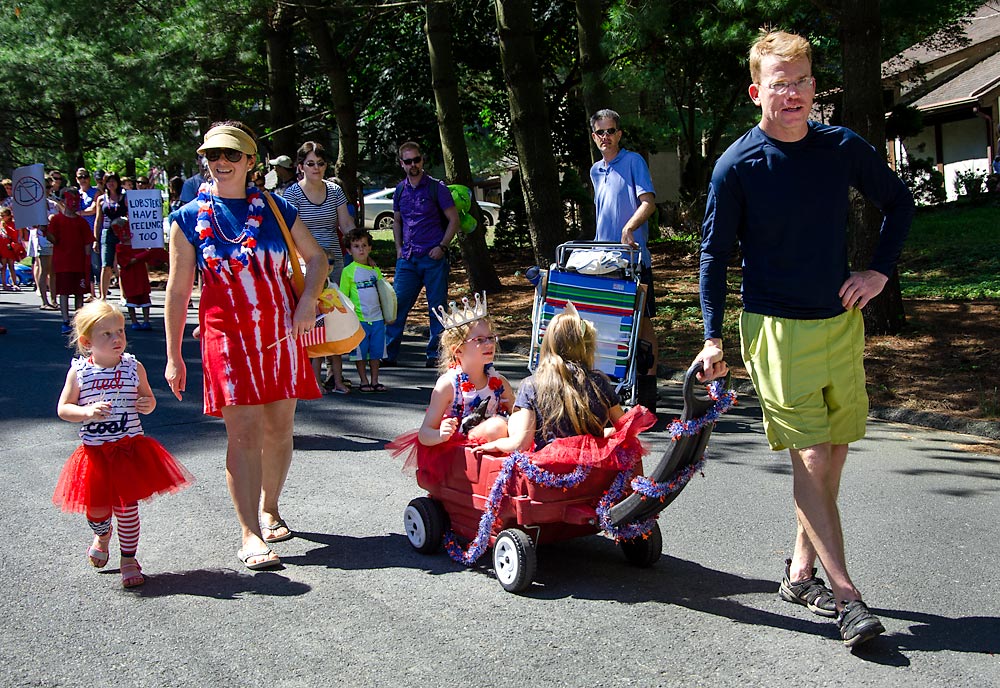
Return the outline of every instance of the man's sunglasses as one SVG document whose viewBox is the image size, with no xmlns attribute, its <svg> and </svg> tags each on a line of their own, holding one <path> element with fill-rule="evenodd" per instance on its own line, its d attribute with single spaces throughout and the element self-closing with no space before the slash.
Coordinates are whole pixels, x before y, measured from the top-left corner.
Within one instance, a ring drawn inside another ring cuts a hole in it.
<svg viewBox="0 0 1000 688">
<path fill-rule="evenodd" d="M 232 163 L 239 162 L 243 157 L 244 153 L 238 150 L 226 148 L 214 148 L 212 149 L 206 149 L 204 152 L 206 159 L 211 162 L 218 161 L 220 157 L 225 156 L 226 160 Z"/>
<path fill-rule="evenodd" d="M 416 156 L 412 158 L 402 158 L 401 161 L 404 165 L 410 165 L 422 162 L 422 156 Z"/>
<path fill-rule="evenodd" d="M 599 137 L 607 136 L 611 136 L 615 134 L 621 130 L 617 128 L 611 127 L 612 128 L 594 130 L 596 131 L 592 132 Z"/>
</svg>

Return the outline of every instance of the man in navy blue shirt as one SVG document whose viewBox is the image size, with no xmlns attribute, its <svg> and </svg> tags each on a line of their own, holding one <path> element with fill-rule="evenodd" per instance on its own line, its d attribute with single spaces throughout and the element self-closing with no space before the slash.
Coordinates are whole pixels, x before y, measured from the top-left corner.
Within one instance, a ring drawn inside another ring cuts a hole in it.
<svg viewBox="0 0 1000 688">
<path fill-rule="evenodd" d="M 709 188 L 701 254 L 701 294 L 706 343 L 695 360 L 704 366 L 704 380 L 724 375 L 722 328 L 726 291 L 726 269 L 737 240 L 742 254 L 742 301 L 740 336 L 743 358 L 760 400 L 768 442 L 773 450 L 788 449 L 791 456 L 794 498 L 798 522 L 794 550 L 779 589 L 781 599 L 805 606 L 818 615 L 836 617 L 844 644 L 852 647 L 885 632 L 881 622 L 870 612 L 848 574 L 837 497 L 850 443 L 864 437 L 868 406 L 863 365 L 864 333 L 860 309 L 881 292 L 896 264 L 914 212 L 912 195 L 871 146 L 852 131 L 808 121 L 816 85 L 811 71 L 811 45 L 800 36 L 778 31 L 762 35 L 750 50 L 751 100 L 762 109 L 760 123 L 734 143 L 717 162 Z M 848 192 L 853 186 L 882 211 L 884 219 L 875 253 L 867 271 L 849 272 L 847 257 Z M 817 556 L 830 580 L 829 588 L 814 574 Z"/>
</svg>

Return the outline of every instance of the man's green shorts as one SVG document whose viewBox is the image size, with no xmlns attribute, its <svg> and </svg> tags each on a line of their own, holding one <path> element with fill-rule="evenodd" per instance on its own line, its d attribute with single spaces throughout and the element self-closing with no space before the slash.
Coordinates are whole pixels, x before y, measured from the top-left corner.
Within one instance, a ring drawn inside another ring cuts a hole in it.
<svg viewBox="0 0 1000 688">
<path fill-rule="evenodd" d="M 824 443 L 848 444 L 864 437 L 869 406 L 863 365 L 864 345 L 864 323 L 860 310 L 852 309 L 836 317 L 819 320 L 797 320 L 743 312 L 740 321 L 741 348 L 744 361 L 760 400 L 767 439 L 772 449 L 803 449 Z"/>
</svg>

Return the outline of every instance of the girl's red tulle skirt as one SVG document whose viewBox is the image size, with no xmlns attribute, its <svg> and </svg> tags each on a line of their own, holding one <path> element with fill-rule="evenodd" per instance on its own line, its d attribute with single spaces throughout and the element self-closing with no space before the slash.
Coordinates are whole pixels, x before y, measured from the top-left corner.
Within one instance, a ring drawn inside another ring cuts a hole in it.
<svg viewBox="0 0 1000 688">
<path fill-rule="evenodd" d="M 532 462 L 542 468 L 571 470 L 577 466 L 588 466 L 598 468 L 616 470 L 624 470 L 632 467 L 646 452 L 638 438 L 639 434 L 655 424 L 657 417 L 644 406 L 634 406 L 615 423 L 614 433 L 606 437 L 597 437 L 590 435 L 582 435 L 558 438 L 530 456 Z"/>
<path fill-rule="evenodd" d="M 64 465 L 53 495 L 53 502 L 64 511 L 86 513 L 89 507 L 107 507 L 124 506 L 162 494 L 176 492 L 190 484 L 194 477 L 159 442 L 143 434 L 100 445 L 81 445 L 73 453 Z"/>
<path fill-rule="evenodd" d="M 441 484 L 455 455 L 455 449 L 467 446 L 471 444 L 461 433 L 457 432 L 446 442 L 432 446 L 425 446 L 419 442 L 419 430 L 413 430 L 397 437 L 384 447 L 391 453 L 394 458 L 405 457 L 402 471 L 410 475 L 415 475 L 418 468 L 425 473 L 427 480 L 432 484 Z"/>
<path fill-rule="evenodd" d="M 556 439 L 541 449 L 527 455 L 534 464 L 558 472 L 568 472 L 581 465 L 614 470 L 623 470 L 633 467 L 646 452 L 638 438 L 639 434 L 655 424 L 657 417 L 644 406 L 636 406 L 623 415 L 615 425 L 615 431 L 609 436 L 600 438 L 589 435 L 574 436 Z M 455 433 L 447 442 L 430 447 L 420 444 L 418 437 L 419 431 L 413 430 L 398 437 L 385 446 L 395 457 L 405 456 L 403 471 L 413 475 L 419 467 L 429 484 L 442 484 L 455 455 L 455 449 L 471 444 L 459 433 Z"/>
</svg>

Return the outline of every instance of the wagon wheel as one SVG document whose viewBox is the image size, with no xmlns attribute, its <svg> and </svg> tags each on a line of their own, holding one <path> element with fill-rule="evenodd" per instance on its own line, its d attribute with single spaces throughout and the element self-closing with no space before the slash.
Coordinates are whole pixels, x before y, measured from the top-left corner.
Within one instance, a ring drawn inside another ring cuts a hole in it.
<svg viewBox="0 0 1000 688">
<path fill-rule="evenodd" d="M 429 497 L 420 497 L 412 500 L 404 511 L 404 532 L 412 547 L 417 551 L 424 554 L 430 554 L 435 552 L 442 546 L 447 517 L 441 505 Z"/>
<path fill-rule="evenodd" d="M 625 540 L 620 543 L 621 548 L 627 561 L 636 566 L 646 568 L 656 563 L 661 556 L 663 543 L 661 530 L 658 522 L 654 522 L 653 527 L 647 538 L 639 537 L 629 540 Z"/>
<path fill-rule="evenodd" d="M 498 580 L 503 588 L 509 592 L 521 592 L 531 586 L 536 569 L 537 563 L 536 552 L 529 536 L 522 530 L 512 528 L 503 531 L 497 536 L 493 551 L 493 557 L 494 569 Z"/>
</svg>

